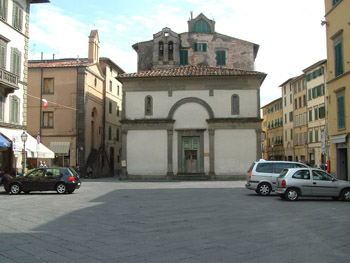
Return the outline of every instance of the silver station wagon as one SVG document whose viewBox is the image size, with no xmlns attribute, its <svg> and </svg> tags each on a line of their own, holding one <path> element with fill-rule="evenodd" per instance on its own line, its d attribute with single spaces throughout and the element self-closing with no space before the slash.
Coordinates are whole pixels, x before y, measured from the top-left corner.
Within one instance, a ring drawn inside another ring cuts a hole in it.
<svg viewBox="0 0 350 263">
<path fill-rule="evenodd" d="M 337 201 L 340 198 L 345 201 L 350 201 L 350 182 L 336 179 L 331 175 L 322 170 L 318 169 L 310 168 L 289 168 L 283 170 L 277 179 L 277 184 L 275 192 L 283 199 L 291 201 L 295 201 L 301 196 L 307 196 L 330 197 Z"/>
</svg>

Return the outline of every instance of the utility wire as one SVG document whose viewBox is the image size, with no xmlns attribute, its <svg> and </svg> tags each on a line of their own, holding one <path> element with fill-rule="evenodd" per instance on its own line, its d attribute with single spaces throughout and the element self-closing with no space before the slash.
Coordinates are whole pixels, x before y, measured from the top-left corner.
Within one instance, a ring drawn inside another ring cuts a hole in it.
<svg viewBox="0 0 350 263">
<path fill-rule="evenodd" d="M 56 102 L 49 101 L 45 99 L 48 103 L 54 104 L 60 108 L 64 108 L 72 110 L 76 110 L 75 111 L 78 109 L 74 108 L 60 104 Z M 27 94 L 27 96 L 40 100 L 41 100 L 40 98 L 29 94 Z"/>
</svg>

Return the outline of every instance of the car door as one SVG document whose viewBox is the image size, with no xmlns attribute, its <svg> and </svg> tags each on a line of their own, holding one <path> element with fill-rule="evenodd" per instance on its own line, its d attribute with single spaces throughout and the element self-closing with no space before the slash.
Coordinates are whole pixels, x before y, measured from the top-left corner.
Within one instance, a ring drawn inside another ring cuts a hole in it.
<svg viewBox="0 0 350 263">
<path fill-rule="evenodd" d="M 332 176 L 325 172 L 320 170 L 312 170 L 313 188 L 313 195 L 318 196 L 337 196 L 338 194 L 338 181 L 333 178 Z"/>
<path fill-rule="evenodd" d="M 308 169 L 303 169 L 301 170 L 297 170 L 292 176 L 292 185 L 299 188 L 301 190 L 301 194 L 306 196 L 308 195 L 312 195 L 312 192 L 313 186 L 310 174 L 310 170 Z"/>
<path fill-rule="evenodd" d="M 41 180 L 43 175 L 44 169 L 36 169 L 24 177 L 23 178 L 21 184 L 22 182 L 22 187 L 23 191 L 35 191 L 40 190 L 40 180 Z"/>
<path fill-rule="evenodd" d="M 61 172 L 60 169 L 56 168 L 47 168 L 43 177 L 41 184 L 41 189 L 46 191 L 51 190 L 55 190 L 55 187 L 61 176 Z"/>
</svg>

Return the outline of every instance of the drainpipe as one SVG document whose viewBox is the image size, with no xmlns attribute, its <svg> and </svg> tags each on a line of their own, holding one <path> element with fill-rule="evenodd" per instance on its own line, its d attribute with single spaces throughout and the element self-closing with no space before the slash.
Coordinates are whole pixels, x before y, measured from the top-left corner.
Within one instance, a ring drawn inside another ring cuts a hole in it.
<svg viewBox="0 0 350 263">
<path fill-rule="evenodd" d="M 41 129 L 42 125 L 41 127 L 42 121 L 42 98 L 43 84 L 44 86 L 43 79 L 43 68 L 41 68 L 41 78 L 40 93 L 40 110 L 39 125 L 39 134 L 41 137 L 42 133 L 41 135 L 42 130 Z"/>
</svg>

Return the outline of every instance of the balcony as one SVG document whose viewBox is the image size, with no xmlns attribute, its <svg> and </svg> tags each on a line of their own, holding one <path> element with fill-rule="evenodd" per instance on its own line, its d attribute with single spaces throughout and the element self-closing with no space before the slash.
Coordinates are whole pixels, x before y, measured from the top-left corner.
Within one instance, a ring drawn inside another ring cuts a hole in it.
<svg viewBox="0 0 350 263">
<path fill-rule="evenodd" d="M 14 90 L 19 89 L 18 83 L 19 81 L 19 77 L 16 75 L 10 72 L 0 68 L 0 89 L 4 89 L 5 90 L 5 94 L 6 96 L 9 92 L 10 93 L 14 92 Z"/>
</svg>

